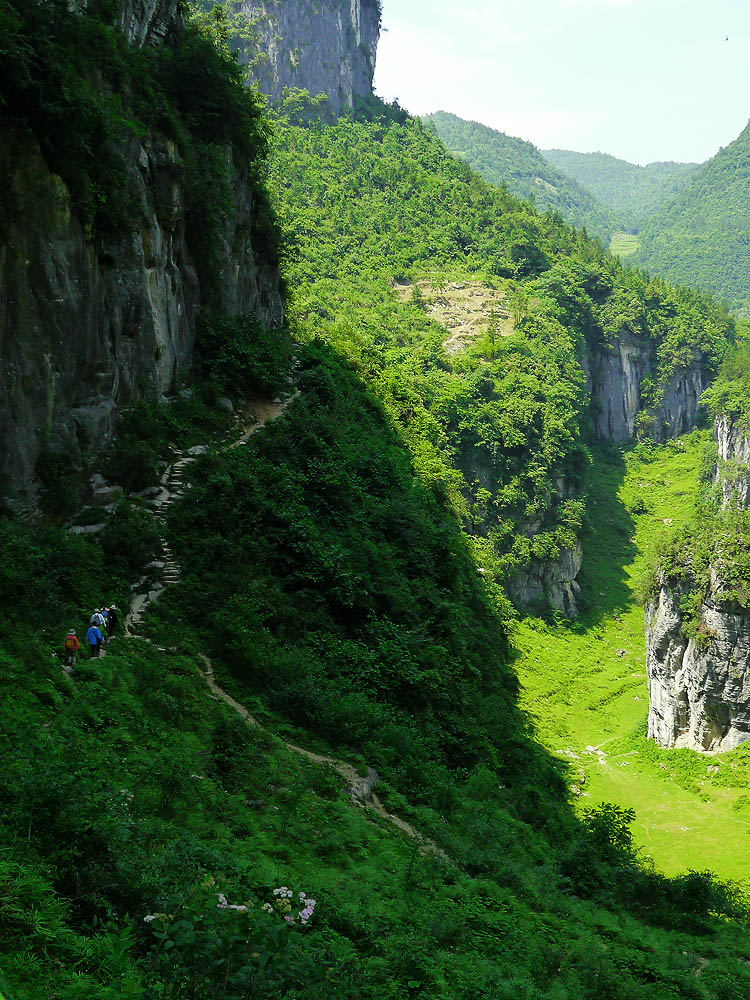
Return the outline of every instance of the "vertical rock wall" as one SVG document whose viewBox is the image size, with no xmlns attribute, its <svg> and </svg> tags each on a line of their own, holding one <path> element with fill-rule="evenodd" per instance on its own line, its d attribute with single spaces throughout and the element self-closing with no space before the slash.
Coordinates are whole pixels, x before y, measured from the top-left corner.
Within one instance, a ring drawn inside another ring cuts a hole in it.
<svg viewBox="0 0 750 1000">
<path fill-rule="evenodd" d="M 12 207 L 0 230 L 0 450 L 0 495 L 25 499 L 34 494 L 36 463 L 45 440 L 58 449 L 89 453 L 106 448 L 118 410 L 145 394 L 154 397 L 173 388 L 179 370 L 190 364 L 195 337 L 196 315 L 204 297 L 186 233 L 186 215 L 180 158 L 174 144 L 156 134 L 131 140 L 126 152 L 128 190 L 138 208 L 131 232 L 116 239 L 88 233 L 61 178 L 50 172 L 35 141 L 26 134 L 0 128 L 0 171 L 5 187 L 4 204 Z M 253 188 L 244 166 L 229 162 L 233 203 L 219 255 L 224 305 L 229 313 L 254 313 L 265 326 L 279 326 L 284 319 L 278 271 L 257 257 L 250 238 L 255 210 Z M 122 0 L 122 19 L 135 42 L 157 41 L 162 31 L 177 31 L 176 0 Z"/>
<path fill-rule="evenodd" d="M 750 507 L 750 430 L 743 427 L 729 415 L 724 414 L 717 417 L 714 423 L 714 439 L 716 443 L 718 461 L 713 480 L 721 489 L 723 504 L 726 506 L 733 502 L 744 508 Z"/>
<path fill-rule="evenodd" d="M 180 0 L 121 0 L 119 24 L 131 43 L 139 45 L 150 44 L 165 40 L 175 29 Z"/>
<path fill-rule="evenodd" d="M 655 599 L 646 608 L 646 644 L 649 697 L 648 735 L 666 747 L 686 747 L 701 751 L 724 751 L 750 739 L 750 611 L 722 601 L 720 586 L 715 582 L 713 592 L 700 608 L 700 640 L 685 636 L 683 614 L 680 609 L 681 591 L 664 583 Z"/>
<path fill-rule="evenodd" d="M 306 90 L 312 95 L 327 94 L 331 113 L 337 115 L 353 106 L 356 98 L 371 95 L 380 25 L 380 3 L 376 0 L 288 0 L 282 3 L 271 0 L 242 0 L 239 9 L 247 18 L 257 36 L 257 57 L 252 63 L 251 74 L 258 88 L 273 99 L 278 99 L 285 87 Z"/>
<path fill-rule="evenodd" d="M 557 559 L 544 561 L 533 557 L 528 566 L 516 573 L 508 585 L 508 594 L 516 606 L 521 607 L 542 603 L 559 612 L 567 618 L 575 618 L 578 614 L 578 601 L 580 590 L 576 577 L 580 571 L 583 559 L 583 550 L 580 543 L 573 548 L 563 550 Z"/>
<path fill-rule="evenodd" d="M 588 350 L 584 362 L 591 399 L 591 410 L 595 433 L 599 439 L 623 442 L 635 436 L 637 415 L 644 409 L 641 398 L 641 385 L 653 372 L 652 344 L 644 338 L 624 329 L 611 345 L 598 345 Z M 659 405 L 649 411 L 649 435 L 660 442 L 689 430 L 695 426 L 701 395 L 708 384 L 708 376 L 702 356 L 697 353 L 690 365 L 675 372 L 664 387 Z"/>
</svg>

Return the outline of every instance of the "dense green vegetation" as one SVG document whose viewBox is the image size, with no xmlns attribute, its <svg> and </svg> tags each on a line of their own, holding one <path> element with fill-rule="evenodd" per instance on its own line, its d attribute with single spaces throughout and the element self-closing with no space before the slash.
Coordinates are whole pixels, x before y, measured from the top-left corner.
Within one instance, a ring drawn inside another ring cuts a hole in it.
<svg viewBox="0 0 750 1000">
<path fill-rule="evenodd" d="M 654 162 L 642 167 L 603 153 L 581 153 L 565 150 L 551 149 L 541 151 L 541 155 L 555 168 L 574 180 L 594 197 L 596 201 L 610 211 L 623 229 L 637 233 L 650 217 L 684 187 L 698 169 L 698 165 L 672 162 Z"/>
<path fill-rule="evenodd" d="M 489 186 L 447 152 L 419 123 L 371 125 L 344 121 L 326 128 L 281 128 L 277 138 L 270 179 L 280 217 L 297 249 L 286 270 L 293 296 L 293 314 L 301 334 L 322 336 L 355 365 L 411 448 L 415 469 L 424 480 L 446 490 L 488 572 L 501 585 L 534 556 L 548 560 L 573 543 L 580 523 L 588 459 L 584 442 L 589 422 L 582 357 L 592 345 L 609 342 L 625 327 L 653 342 L 657 376 L 649 391 L 656 402 L 662 382 L 701 348 L 714 371 L 735 328 L 727 316 L 704 298 L 626 270 L 598 244 L 573 231 L 554 215 L 539 216 L 529 205 Z M 426 275 L 437 287 L 467 275 L 504 288 L 516 331 L 492 344 L 485 335 L 456 355 L 445 351 L 446 331 L 431 320 L 418 296 L 399 296 L 398 288 Z M 554 483 L 565 481 L 564 499 Z"/>
<path fill-rule="evenodd" d="M 0 987 L 14 1000 L 46 994 L 68 998 L 189 996 L 192 988 L 233 997 L 567 997 L 744 997 L 750 953 L 735 892 L 694 873 L 670 882 L 652 873 L 633 850 L 627 812 L 608 806 L 575 823 L 562 793 L 562 769 L 535 746 L 514 704 L 515 681 L 504 656 L 505 628 L 473 570 L 470 552 L 447 505 L 413 476 L 408 453 L 371 393 L 329 349 L 315 344 L 303 353 L 299 397 L 286 417 L 234 451 L 212 451 L 197 465 L 190 493 L 171 517 L 170 535 L 186 573 L 151 617 L 150 634 L 170 643 L 170 653 L 138 640 L 116 641 L 103 661 L 82 662 L 68 679 L 50 657 L 68 623 L 81 623 L 101 592 L 107 543 L 66 539 L 60 529 L 5 522 L 0 594 L 7 630 L 0 675 L 5 689 L 0 827 L 3 831 Z M 357 765 L 378 764 L 383 800 L 441 847 L 446 857 L 427 852 L 353 805 L 327 767 L 301 760 L 277 739 L 246 727 L 212 699 L 198 673 L 200 652 L 211 652 L 228 685 L 273 729 L 285 731 L 280 712 L 307 745 L 319 734 Z M 280 913 L 261 911 L 282 884 L 315 897 L 318 906 L 309 928 L 284 927 Z M 134 552 L 148 558 L 147 522 L 119 542 L 132 555 L 119 580 L 138 573 Z M 34 576 L 40 589 L 19 600 L 18 582 Z M 221 894 L 248 914 L 216 909 Z"/>
<path fill-rule="evenodd" d="M 584 228 L 607 243 L 615 230 L 621 226 L 620 221 L 582 185 L 550 164 L 545 157 L 532 143 L 507 135 L 476 122 L 466 121 L 450 113 L 440 111 L 423 117 L 423 121 L 433 129 L 447 148 L 491 184 L 505 187 L 515 197 L 532 201 L 542 213 L 547 210 L 558 212 L 568 223 L 578 228 Z"/>
<path fill-rule="evenodd" d="M 737 310 L 745 312 L 750 308 L 750 204 L 748 180 L 750 176 L 750 124 L 739 137 L 691 175 L 687 184 L 645 223 L 640 234 L 640 248 L 633 260 L 673 280 L 709 291 Z"/>
<path fill-rule="evenodd" d="M 703 398 L 711 413 L 715 417 L 725 414 L 739 422 L 741 426 L 746 427 L 750 413 L 750 326 L 746 320 L 738 323 L 739 335 L 735 348 L 728 353 L 722 364 L 717 378 L 705 392 Z"/>
<path fill-rule="evenodd" d="M 245 726 L 209 697 L 185 633 L 182 653 L 163 654 L 142 641 L 116 642 L 104 660 L 80 663 L 72 680 L 49 661 L 50 641 L 21 637 L 3 645 L 4 706 L 0 876 L 3 886 L 0 908 L 0 988 L 10 1000 L 51 996 L 64 998 L 185 997 L 196 984 L 207 995 L 238 997 L 404 997 L 409 996 L 608 997 L 742 997 L 747 989 L 747 943 L 734 921 L 716 924 L 705 909 L 738 909 L 703 877 L 688 876 L 671 886 L 643 872 L 629 856 L 627 816 L 611 810 L 593 814 L 576 837 L 545 781 L 554 773 L 520 733 L 517 754 L 536 793 L 531 824 L 514 813 L 533 809 L 520 785 L 501 788 L 492 770 L 480 767 L 456 775 L 440 813 L 425 806 L 409 809 L 404 798 L 386 787 L 389 804 L 441 839 L 449 859 L 426 853 L 352 804 L 328 769 L 301 760 L 274 738 Z M 285 928 L 278 913 L 261 912 L 282 884 L 315 897 L 318 906 L 309 928 Z M 86 601 L 100 587 L 96 545 L 86 541 L 67 575 Z M 36 556 L 37 571 L 56 560 L 34 529 L 14 527 Z M 216 910 L 219 893 L 250 908 L 248 915 Z M 4 619 L 12 633 L 17 609 L 3 600 Z M 305 427 L 293 414 L 282 438 Z M 538 826 L 552 808 L 556 832 Z M 143 922 L 154 913 L 176 914 L 172 919 Z M 627 913 L 647 907 L 648 923 Z M 52 621 L 36 609 L 39 626 Z M 257 702 L 268 723 L 279 725 Z"/>
<path fill-rule="evenodd" d="M 210 445 L 186 472 L 187 492 L 171 509 L 164 530 L 184 573 L 152 607 L 142 638 L 114 639 L 102 660 L 82 660 L 71 676 L 60 671 L 60 642 L 68 626 L 83 630 L 92 607 L 115 597 L 121 608 L 159 541 L 145 504 L 122 501 L 99 538 L 75 539 L 50 521 L 0 520 L 0 613 L 3 619 L 0 799 L 0 990 L 11 1000 L 158 1000 L 206 997 L 524 1000 L 744 1000 L 750 988 L 748 910 L 740 890 L 699 869 L 668 879 L 648 863 L 632 839 L 630 810 L 610 804 L 573 814 L 566 766 L 543 749 L 518 704 L 518 682 L 510 657 L 513 623 L 502 584 L 532 556 L 547 559 L 574 540 L 583 521 L 590 456 L 583 356 L 588 345 L 613 339 L 625 324 L 652 341 L 657 363 L 653 391 L 699 346 L 717 368 L 734 326 L 711 302 L 625 271 L 600 246 L 476 177 L 415 121 L 400 123 L 386 111 L 382 121 L 305 129 L 276 124 L 270 189 L 285 231 L 292 331 L 298 339 L 298 393 L 284 417 L 230 449 L 227 420 L 211 412 L 219 392 L 243 405 L 278 389 L 291 356 L 288 332 L 263 332 L 247 319 L 204 315 L 194 397 L 134 408 L 122 424 L 121 446 L 133 458 L 107 470 L 127 487 L 148 483 L 175 446 Z M 455 355 L 445 351 L 447 332 L 431 320 L 415 279 L 428 276 L 438 289 L 454 277 L 491 285 L 505 293 L 515 329 L 503 338 L 494 325 Z M 300 754 L 299 745 L 343 757 L 361 773 L 376 765 L 383 804 L 419 831 L 414 838 L 353 802 L 332 768 Z M 221 680 L 265 725 L 253 728 L 211 695 L 200 674 L 208 653 Z M 211 92 L 170 62 L 187 89 L 181 119 L 198 123 Z M 203 184 L 204 218 L 221 220 L 222 188 Z M 216 56 L 221 86 L 236 87 L 236 67 Z M 303 925 L 301 891 L 317 900 L 313 918 Z"/>
</svg>

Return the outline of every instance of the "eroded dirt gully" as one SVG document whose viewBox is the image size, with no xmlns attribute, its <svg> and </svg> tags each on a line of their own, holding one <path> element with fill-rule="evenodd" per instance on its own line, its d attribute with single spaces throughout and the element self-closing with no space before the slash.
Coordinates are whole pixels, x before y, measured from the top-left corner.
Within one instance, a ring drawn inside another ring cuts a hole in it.
<svg viewBox="0 0 750 1000">
<path fill-rule="evenodd" d="M 138 633 L 148 606 L 158 600 L 161 593 L 181 578 L 181 569 L 166 539 L 166 515 L 172 503 L 185 494 L 184 472 L 207 449 L 200 445 L 179 454 L 163 472 L 159 486 L 147 503 L 160 527 L 160 556 L 144 567 L 144 574 L 131 586 L 132 596 L 124 627 L 126 638 L 139 638 L 143 641 L 151 641 Z M 373 813 L 417 843 L 422 851 L 449 860 L 444 851 L 410 824 L 387 810 L 373 790 L 378 780 L 376 772 L 371 767 L 363 777 L 355 767 L 344 761 L 307 750 L 272 734 L 291 752 L 318 765 L 331 768 L 343 779 L 355 804 Z M 240 434 L 221 450 L 228 451 L 246 444 L 253 435 L 283 414 L 299 393 L 295 392 L 283 399 L 248 401 L 244 409 Z M 199 671 L 212 695 L 225 703 L 251 727 L 268 732 L 254 717 L 247 708 L 222 689 L 216 680 L 212 662 L 206 655 L 199 654 Z M 155 571 L 159 573 L 160 581 L 147 591 L 140 589 Z"/>
</svg>

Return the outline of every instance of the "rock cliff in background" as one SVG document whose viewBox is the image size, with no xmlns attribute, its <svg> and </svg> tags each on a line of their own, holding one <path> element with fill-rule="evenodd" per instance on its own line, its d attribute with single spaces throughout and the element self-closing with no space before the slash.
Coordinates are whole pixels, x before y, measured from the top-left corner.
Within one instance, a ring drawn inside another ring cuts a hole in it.
<svg viewBox="0 0 750 1000">
<path fill-rule="evenodd" d="M 539 603 L 558 611 L 568 618 L 575 618 L 578 614 L 577 600 L 581 589 L 576 579 L 581 568 L 583 557 L 583 548 L 579 544 L 574 548 L 563 550 L 556 560 L 543 561 L 533 557 L 528 566 L 517 573 L 508 583 L 508 592 L 511 599 L 517 607 L 532 606 Z"/>
<path fill-rule="evenodd" d="M 196 329 L 196 311 L 205 299 L 186 233 L 186 213 L 178 151 L 171 142 L 154 134 L 130 141 L 125 154 L 128 188 L 138 213 L 130 232 L 117 238 L 91 234 L 80 219 L 64 182 L 49 170 L 35 139 L 14 130 L 0 130 L 0 171 L 13 212 L 3 227 L 0 249 L 0 448 L 3 458 L 0 494 L 25 498 L 33 495 L 36 463 L 46 439 L 57 449 L 89 454 L 106 446 L 118 410 L 145 394 L 156 397 L 173 389 L 178 371 L 190 364 Z M 278 272 L 258 259 L 250 241 L 256 201 L 246 167 L 230 162 L 232 207 L 222 237 L 220 264 L 224 308 L 230 313 L 253 313 L 268 327 L 282 323 L 283 309 Z M 140 42 L 177 29 L 174 0 L 123 0 L 123 19 L 132 37 Z"/>
<path fill-rule="evenodd" d="M 714 437 L 717 447 L 718 462 L 714 476 L 714 482 L 720 486 L 725 507 L 733 501 L 745 508 L 750 507 L 750 431 L 739 426 L 731 416 L 725 414 L 717 417 L 714 424 Z"/>
<path fill-rule="evenodd" d="M 646 608 L 646 645 L 650 703 L 647 735 L 667 747 L 684 747 L 705 751 L 729 750 L 750 738 L 750 611 L 722 601 L 720 584 L 714 580 L 711 596 L 701 605 L 699 639 L 685 636 L 683 614 L 680 609 L 680 590 L 663 583 L 657 596 Z"/>
<path fill-rule="evenodd" d="M 353 107 L 356 97 L 366 98 L 371 95 L 381 15 L 379 0 L 322 0 L 312 3 L 307 0 L 286 0 L 280 4 L 271 0 L 243 0 L 238 8 L 248 19 L 257 37 L 258 58 L 253 61 L 251 71 L 254 81 L 262 93 L 278 100 L 285 87 L 310 91 L 311 95 L 328 94 L 330 111 L 335 115 Z"/>
<path fill-rule="evenodd" d="M 614 343 L 590 348 L 584 362 L 592 403 L 592 415 L 595 433 L 599 439 L 622 442 L 632 438 L 636 430 L 636 418 L 643 408 L 641 397 L 641 384 L 653 371 L 652 344 L 644 338 L 623 330 Z M 708 384 L 709 378 L 701 356 L 697 355 L 689 368 L 679 370 L 669 379 L 662 392 L 661 401 L 655 408 L 647 411 L 649 436 L 658 441 L 663 441 L 694 428 L 700 404 L 701 394 Z"/>
</svg>

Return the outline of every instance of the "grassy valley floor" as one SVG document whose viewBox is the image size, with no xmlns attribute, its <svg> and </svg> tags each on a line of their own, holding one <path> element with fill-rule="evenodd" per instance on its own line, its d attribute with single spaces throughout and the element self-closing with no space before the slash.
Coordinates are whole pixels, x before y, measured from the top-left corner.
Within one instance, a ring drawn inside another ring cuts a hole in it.
<svg viewBox="0 0 750 1000">
<path fill-rule="evenodd" d="M 645 854 L 666 874 L 709 869 L 721 877 L 742 880 L 750 878 L 750 798 L 747 793 L 750 758 L 750 744 L 720 755 L 698 754 L 688 750 L 666 750 L 645 738 L 648 707 L 643 606 L 636 594 L 638 580 L 656 543 L 688 520 L 698 494 L 701 457 L 709 443 L 709 433 L 698 431 L 649 452 L 641 448 L 621 456 L 613 452 L 596 454 L 582 583 L 588 609 L 576 623 L 549 624 L 530 617 L 520 623 L 516 639 L 517 667 L 523 686 L 523 703 L 543 744 L 570 764 L 571 782 L 582 810 L 607 800 L 636 810 L 634 833 Z"/>
</svg>

